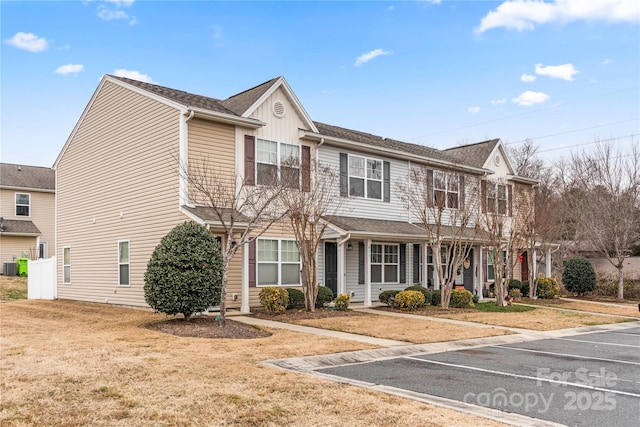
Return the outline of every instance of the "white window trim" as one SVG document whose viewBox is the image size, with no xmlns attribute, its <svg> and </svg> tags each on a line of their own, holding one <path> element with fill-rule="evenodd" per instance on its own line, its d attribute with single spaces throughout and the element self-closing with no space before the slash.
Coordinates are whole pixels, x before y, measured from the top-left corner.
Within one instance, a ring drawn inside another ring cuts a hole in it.
<svg viewBox="0 0 640 427">
<path fill-rule="evenodd" d="M 62 278 L 63 284 L 71 284 L 72 270 L 72 248 L 68 246 L 61 248 L 63 249 L 62 260 Z M 65 265 L 65 251 L 68 250 L 69 252 L 69 263 Z M 69 267 L 69 275 L 68 280 L 65 280 L 65 267 Z"/>
<path fill-rule="evenodd" d="M 286 145 L 298 147 L 298 189 L 301 185 L 301 166 L 302 146 L 298 144 L 271 139 L 266 138 L 256 137 L 255 150 L 254 156 L 255 162 L 255 182 L 257 186 L 266 186 L 266 184 L 258 184 L 259 180 L 258 173 L 258 164 L 276 165 L 277 179 L 281 180 L 281 145 Z M 276 163 L 259 161 L 258 156 L 258 148 L 260 141 L 264 141 L 274 143 L 276 144 Z"/>
<path fill-rule="evenodd" d="M 39 243 L 38 241 L 38 258 L 43 259 L 47 258 L 46 255 L 48 255 L 48 244 L 49 243 L 40 241 Z M 39 250 L 42 246 L 43 250 Z M 43 253 L 44 251 L 44 255 Z"/>
<path fill-rule="evenodd" d="M 502 183 L 494 182 L 487 182 L 486 201 L 487 213 L 498 215 L 508 215 L 509 206 L 509 202 L 507 189 L 507 185 Z M 500 200 L 504 200 L 505 204 L 505 212 L 503 213 L 499 212 Z M 504 187 L 504 199 L 499 198 L 500 193 L 499 191 L 500 187 Z M 492 203 L 490 203 L 490 190 L 493 190 L 495 195 L 494 199 Z"/>
<path fill-rule="evenodd" d="M 487 253 L 487 275 L 486 282 L 489 283 L 494 283 L 495 281 L 495 252 L 497 251 L 490 249 L 486 249 Z M 489 266 L 493 266 L 493 273 L 494 277 L 493 279 L 489 279 Z M 502 249 L 503 261 L 506 259 L 506 251 Z M 493 259 L 493 263 L 489 262 L 492 257 Z"/>
<path fill-rule="evenodd" d="M 119 240 L 117 244 L 118 246 L 118 259 L 117 257 L 118 265 L 118 287 L 131 287 L 131 247 L 130 240 Z M 127 243 L 128 255 L 128 262 L 120 262 L 120 243 Z M 128 265 L 128 284 L 122 284 L 120 273 L 120 267 L 123 265 Z"/>
<path fill-rule="evenodd" d="M 384 162 L 382 159 L 353 154 L 348 154 L 347 163 L 347 171 L 348 193 L 349 197 L 373 200 L 383 200 L 384 196 Z M 350 158 L 360 158 L 364 159 L 364 177 L 353 175 L 350 174 Z M 379 162 L 381 166 L 381 179 L 368 178 L 367 173 L 367 161 L 372 161 Z M 358 179 L 364 179 L 364 196 L 351 195 L 351 177 Z M 371 197 L 368 196 L 368 181 L 380 182 L 380 187 L 381 189 L 379 198 Z"/>
<path fill-rule="evenodd" d="M 436 198 L 436 192 L 444 192 L 444 208 L 453 209 L 459 209 L 460 207 L 461 190 L 460 187 L 460 175 L 455 173 L 447 172 L 439 170 L 434 170 L 433 185 L 433 189 L 434 205 L 438 206 Z M 452 176 L 455 176 L 457 179 L 457 191 L 453 191 L 449 189 L 449 182 Z M 449 194 L 456 194 L 457 200 L 457 206 L 453 207 L 449 206 Z M 440 175 L 444 183 L 444 188 L 436 188 L 436 175 Z"/>
<path fill-rule="evenodd" d="M 400 245 L 398 244 L 390 243 L 372 242 L 371 246 L 380 245 L 382 250 L 381 254 L 382 256 L 382 263 L 375 263 L 370 259 L 370 266 L 373 267 L 374 265 L 381 266 L 381 282 L 374 282 L 372 278 L 371 283 L 380 284 L 399 284 L 400 266 Z M 385 262 L 385 247 L 396 247 L 397 263 L 389 263 Z M 385 281 L 385 269 L 387 265 L 392 266 L 396 266 L 396 281 Z M 372 277 L 371 270 L 370 273 L 370 277 Z"/>
<path fill-rule="evenodd" d="M 288 287 L 292 287 L 301 286 L 301 274 L 300 270 L 302 265 L 300 255 L 298 263 L 290 262 L 286 262 L 282 261 L 282 241 L 292 242 L 297 245 L 295 239 L 281 238 L 275 238 L 264 237 L 256 240 L 256 287 L 273 287 L 277 286 Z M 277 261 L 260 261 L 259 256 L 259 242 L 264 240 L 277 241 L 278 245 L 277 251 L 278 255 Z M 259 284 L 259 277 L 260 264 L 277 264 L 277 275 L 278 279 L 276 284 Z M 282 273 L 281 269 L 282 265 L 299 265 L 298 272 L 299 270 L 298 279 L 299 279 L 297 284 L 282 284 Z"/>
<path fill-rule="evenodd" d="M 14 212 L 15 216 L 24 217 L 31 217 L 31 194 L 29 193 L 18 192 L 14 193 Z M 19 195 L 26 195 L 29 199 L 29 203 L 25 205 L 26 204 L 18 204 L 17 199 L 18 194 Z M 19 215 L 17 211 L 18 211 L 18 206 L 27 206 L 29 214 L 27 215 Z"/>
</svg>

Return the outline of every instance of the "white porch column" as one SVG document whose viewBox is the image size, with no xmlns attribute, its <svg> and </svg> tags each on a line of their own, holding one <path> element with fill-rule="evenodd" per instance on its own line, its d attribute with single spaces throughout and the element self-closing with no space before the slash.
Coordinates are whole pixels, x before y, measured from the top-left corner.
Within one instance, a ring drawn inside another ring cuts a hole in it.
<svg viewBox="0 0 640 427">
<path fill-rule="evenodd" d="M 346 294 L 346 262 L 345 258 L 346 254 L 345 249 L 345 242 L 337 243 L 337 281 L 338 279 L 337 288 L 337 294 Z"/>
<path fill-rule="evenodd" d="M 249 251 L 248 244 L 244 244 L 242 248 L 242 277 L 241 312 L 244 313 L 250 313 L 249 298 Z"/>
<path fill-rule="evenodd" d="M 551 277 L 552 271 L 552 264 L 551 266 L 552 259 L 551 254 L 552 256 L 552 252 L 550 248 L 548 248 L 545 252 L 545 273 L 546 277 Z"/>
<path fill-rule="evenodd" d="M 533 259 L 532 260 L 533 276 L 534 280 L 536 279 L 538 275 L 537 272 L 537 249 L 535 248 L 534 247 L 532 255 Z"/>
<path fill-rule="evenodd" d="M 482 265 L 483 255 L 483 250 L 482 246 L 479 246 L 478 255 L 478 262 L 477 266 L 479 274 L 478 274 L 480 285 L 479 299 L 482 300 L 484 299 L 483 295 L 484 287 L 484 266 Z"/>
<path fill-rule="evenodd" d="M 370 254 L 371 250 L 371 239 L 367 239 L 365 242 L 365 265 L 364 272 L 365 286 L 364 307 L 372 307 L 371 288 L 371 258 Z"/>
<path fill-rule="evenodd" d="M 421 243 L 422 257 L 422 286 L 426 288 L 428 287 L 428 245 L 427 243 L 423 243 L 422 245 Z"/>
</svg>

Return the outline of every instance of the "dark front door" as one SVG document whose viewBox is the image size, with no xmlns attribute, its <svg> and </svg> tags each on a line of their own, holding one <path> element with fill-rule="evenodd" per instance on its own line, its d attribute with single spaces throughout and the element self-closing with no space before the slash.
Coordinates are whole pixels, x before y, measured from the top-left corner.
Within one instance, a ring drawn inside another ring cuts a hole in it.
<svg viewBox="0 0 640 427">
<path fill-rule="evenodd" d="M 333 292 L 334 295 L 337 295 L 337 244 L 330 242 L 325 242 L 325 286 L 329 287 Z"/>
<path fill-rule="evenodd" d="M 473 250 L 471 250 L 467 258 L 465 258 L 463 265 L 463 278 L 464 288 L 470 292 L 474 293 L 474 271 L 473 254 Z"/>
<path fill-rule="evenodd" d="M 521 268 L 521 281 L 527 281 L 529 280 L 528 261 L 528 255 L 527 251 L 522 253 Z"/>
</svg>

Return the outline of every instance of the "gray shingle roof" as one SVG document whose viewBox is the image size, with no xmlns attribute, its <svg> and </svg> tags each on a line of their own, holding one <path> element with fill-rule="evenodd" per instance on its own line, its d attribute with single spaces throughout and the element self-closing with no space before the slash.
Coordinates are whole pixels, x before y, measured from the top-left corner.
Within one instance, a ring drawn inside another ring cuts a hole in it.
<svg viewBox="0 0 640 427">
<path fill-rule="evenodd" d="M 333 225 L 349 233 L 356 234 L 377 234 L 391 236 L 395 235 L 400 236 L 413 236 L 420 237 L 425 235 L 424 230 L 417 226 L 407 222 L 369 219 L 337 216 L 326 218 Z"/>
<path fill-rule="evenodd" d="M 230 97 L 225 100 L 221 101 L 221 104 L 241 117 L 264 93 L 268 91 L 271 86 L 279 79 L 279 77 L 270 80 L 252 88 Z"/>
<path fill-rule="evenodd" d="M 434 148 L 381 137 L 367 133 L 318 122 L 314 122 L 320 134 L 328 136 L 366 144 L 374 147 L 390 149 L 438 161 L 480 168 L 484 165 L 486 159 L 498 140 L 494 140 L 446 150 L 439 150 Z M 117 79 L 167 99 L 189 107 L 206 109 L 211 111 L 233 115 L 240 117 L 282 77 L 277 77 L 223 100 L 207 97 L 122 77 L 110 76 Z M 485 153 L 488 143 L 493 143 L 490 149 Z"/>
<path fill-rule="evenodd" d="M 470 166 L 482 168 L 486 162 L 489 156 L 499 141 L 499 139 L 493 139 L 472 144 L 456 147 L 444 150 L 447 153 L 460 159 Z"/>
<path fill-rule="evenodd" d="M 41 233 L 37 227 L 32 221 L 28 220 L 7 220 L 0 217 L 0 233 L 7 234 L 35 235 L 40 235 Z"/>
<path fill-rule="evenodd" d="M 167 99 L 189 107 L 200 108 L 216 112 L 233 115 L 237 115 L 235 113 L 222 105 L 218 99 L 208 97 L 157 85 L 126 78 L 111 75 L 110 77 L 124 82 L 145 90 L 149 92 Z"/>
<path fill-rule="evenodd" d="M 349 129 L 318 122 L 314 122 L 318 130 L 321 134 L 342 139 L 363 143 L 377 147 L 391 149 L 406 152 L 411 154 L 448 162 L 470 165 L 456 156 L 450 155 L 440 150 L 430 147 L 399 141 Z"/>
<path fill-rule="evenodd" d="M 197 206 L 193 207 L 187 206 L 183 206 L 183 208 L 195 216 L 206 222 L 217 222 L 220 220 L 214 209 L 204 206 Z M 236 211 L 233 218 L 236 223 L 247 223 L 251 219 Z M 231 219 L 233 210 L 229 209 L 223 209 L 223 219 L 228 222 Z"/>
<path fill-rule="evenodd" d="M 55 190 L 55 173 L 52 168 L 33 166 L 4 163 L 0 163 L 0 186 L 5 187 L 10 187 L 32 189 Z"/>
</svg>

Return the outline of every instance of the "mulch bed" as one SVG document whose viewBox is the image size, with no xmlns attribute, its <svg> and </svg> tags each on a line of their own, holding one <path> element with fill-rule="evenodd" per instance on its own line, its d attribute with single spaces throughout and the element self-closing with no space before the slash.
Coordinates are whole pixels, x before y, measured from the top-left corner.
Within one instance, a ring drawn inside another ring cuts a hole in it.
<svg viewBox="0 0 640 427">
<path fill-rule="evenodd" d="M 212 316 L 197 316 L 186 322 L 183 318 L 177 318 L 153 322 L 143 325 L 145 328 L 177 336 L 186 337 L 223 339 L 248 339 L 269 337 L 271 334 L 255 327 L 231 320 L 227 318 L 225 327 L 221 328 L 218 321 Z"/>
<path fill-rule="evenodd" d="M 355 316 L 362 316 L 366 314 L 350 310 L 332 310 L 325 308 L 317 308 L 314 312 L 310 312 L 303 309 L 290 309 L 282 313 L 272 313 L 268 312 L 263 309 L 252 309 L 252 314 L 257 318 L 288 323 L 294 323 L 300 320 L 329 318 Z"/>
</svg>

